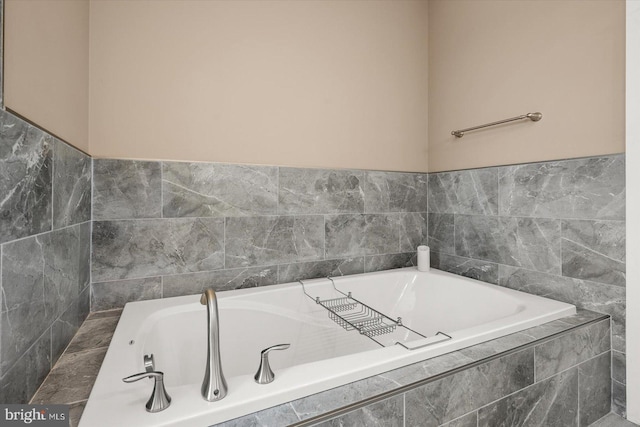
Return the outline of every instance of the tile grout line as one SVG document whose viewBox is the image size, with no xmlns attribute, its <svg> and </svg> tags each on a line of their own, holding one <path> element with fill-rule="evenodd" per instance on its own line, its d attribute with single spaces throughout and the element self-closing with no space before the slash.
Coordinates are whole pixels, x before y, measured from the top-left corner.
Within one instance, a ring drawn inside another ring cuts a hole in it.
<svg viewBox="0 0 640 427">
<path fill-rule="evenodd" d="M 55 174 L 55 167 L 56 159 L 58 152 L 57 145 L 54 138 L 51 144 L 52 157 L 51 168 L 51 227 L 50 231 L 54 231 L 55 227 L 54 221 L 55 219 L 54 215 L 55 211 L 54 190 L 56 181 Z"/>
<path fill-rule="evenodd" d="M 91 313 L 94 299 L 93 280 L 93 240 L 94 218 L 94 211 L 95 207 L 94 203 L 95 187 L 95 163 L 94 159 L 90 157 L 91 177 L 91 190 L 90 213 L 89 236 L 89 306 L 89 313 Z"/>
</svg>

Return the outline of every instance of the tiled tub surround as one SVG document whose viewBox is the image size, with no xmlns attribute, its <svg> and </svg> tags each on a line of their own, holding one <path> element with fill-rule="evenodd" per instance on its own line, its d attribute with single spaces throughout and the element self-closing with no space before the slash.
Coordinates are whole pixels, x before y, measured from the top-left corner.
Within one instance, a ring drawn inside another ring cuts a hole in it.
<svg viewBox="0 0 640 427">
<path fill-rule="evenodd" d="M 63 142 L 7 112 L 0 110 L 0 214 L 1 288 L 0 321 L 0 403 L 24 403 L 29 400 L 69 342 L 89 311 L 89 290 L 91 221 L 91 159 Z"/>
<path fill-rule="evenodd" d="M 361 273 L 412 265 L 415 248 L 427 241 L 427 174 L 342 170 L 305 169 L 208 163 L 156 162 L 94 159 L 92 287 L 92 309 L 100 310 L 122 307 L 128 301 L 199 293 L 206 285 L 221 290 L 289 282 L 304 278 Z"/>
<path fill-rule="evenodd" d="M 456 426 L 587 426 L 608 413 L 610 394 L 610 331 L 608 317 L 593 312 L 581 311 L 575 315 L 514 334 L 398 369 L 233 420 L 222 424 L 226 427 L 246 425 L 265 426 L 305 425 Z M 72 404 L 72 412 L 77 417 L 81 413 L 118 317 L 103 317 L 101 313 L 94 313 L 85 323 L 32 402 Z"/>
<path fill-rule="evenodd" d="M 447 271 L 574 304 L 579 307 L 610 314 L 612 318 L 612 368 L 613 411 L 624 416 L 625 410 L 625 169 L 624 155 L 601 157 L 429 174 L 428 241 L 432 251 L 431 266 Z"/>
<path fill-rule="evenodd" d="M 435 426 L 546 426 L 587 426 L 610 412 L 610 320 L 597 313 L 582 311 L 576 315 L 388 372 L 221 424 L 225 427 L 248 425 L 268 426 L 273 425 L 308 425 L 339 426 L 343 425 L 416 426 L 426 427 Z M 554 358 L 558 353 L 562 353 L 561 361 Z"/>
</svg>

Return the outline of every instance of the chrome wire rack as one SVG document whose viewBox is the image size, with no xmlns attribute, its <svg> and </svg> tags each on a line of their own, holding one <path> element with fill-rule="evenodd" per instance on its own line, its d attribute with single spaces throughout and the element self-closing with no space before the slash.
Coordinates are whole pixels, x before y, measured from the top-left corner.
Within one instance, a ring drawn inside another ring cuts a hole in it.
<svg viewBox="0 0 640 427">
<path fill-rule="evenodd" d="M 327 300 L 318 300 L 316 302 L 328 310 L 328 315 L 333 321 L 347 330 L 356 330 L 362 334 L 368 336 L 377 336 L 393 332 L 399 324 L 401 326 L 401 319 L 393 320 L 389 318 L 368 306 L 354 299 L 350 296 Z"/>
<path fill-rule="evenodd" d="M 348 331 L 354 330 L 369 338 L 380 346 L 385 347 L 398 344 L 408 350 L 416 350 L 452 339 L 452 336 L 440 331 L 431 336 L 427 336 L 403 324 L 400 317 L 394 319 L 377 310 L 353 297 L 351 292 L 345 293 L 337 288 L 334 281 L 331 277 L 326 277 L 331 282 L 332 290 L 325 287 L 315 287 L 320 293 L 330 295 L 329 298 L 314 297 L 308 293 L 302 280 L 297 280 L 302 286 L 304 294 L 327 311 L 330 319 Z"/>
<path fill-rule="evenodd" d="M 330 277 L 326 278 L 331 281 L 334 291 L 341 295 L 339 298 L 323 299 L 309 295 L 302 280 L 297 281 L 302 285 L 305 294 L 328 311 L 329 318 L 348 331 L 355 330 L 361 334 L 370 338 L 394 332 L 398 326 L 402 326 L 402 318 L 393 319 L 354 298 L 350 291 L 346 294 L 336 288 L 334 280 Z M 423 337 L 425 335 L 412 331 Z"/>
</svg>

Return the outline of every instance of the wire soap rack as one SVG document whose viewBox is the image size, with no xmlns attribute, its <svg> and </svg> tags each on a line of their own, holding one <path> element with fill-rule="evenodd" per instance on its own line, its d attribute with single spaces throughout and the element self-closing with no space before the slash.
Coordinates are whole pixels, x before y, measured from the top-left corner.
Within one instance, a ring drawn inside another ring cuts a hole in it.
<svg viewBox="0 0 640 427">
<path fill-rule="evenodd" d="M 415 341 L 424 341 L 428 337 L 404 325 L 401 317 L 394 319 L 364 303 L 355 298 L 351 292 L 345 293 L 337 288 L 334 281 L 331 277 L 326 277 L 332 284 L 334 294 L 338 297 L 322 299 L 318 296 L 313 296 L 308 293 L 302 280 L 297 280 L 302 286 L 305 295 L 327 310 L 329 318 L 347 331 L 354 330 L 367 337 L 384 347 L 390 344 L 400 344 L 409 349 L 413 349 L 398 340 L 393 340 L 386 344 L 375 338 L 385 335 L 392 334 L 402 328 L 402 337 L 410 337 Z M 438 332 L 446 337 L 440 338 L 436 341 L 452 338 L 448 335 Z"/>
</svg>

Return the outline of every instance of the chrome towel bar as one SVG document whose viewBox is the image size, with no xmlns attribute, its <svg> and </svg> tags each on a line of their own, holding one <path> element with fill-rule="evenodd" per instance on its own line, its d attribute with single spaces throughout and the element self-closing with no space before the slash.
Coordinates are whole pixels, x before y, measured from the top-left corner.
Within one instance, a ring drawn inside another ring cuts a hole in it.
<svg viewBox="0 0 640 427">
<path fill-rule="evenodd" d="M 460 139 L 466 132 L 488 127 L 506 123 L 519 120 L 526 119 L 536 122 L 542 119 L 542 113 L 538 112 L 533 113 L 529 113 L 515 117 L 510 118 L 482 125 L 472 127 L 460 130 L 455 130 L 450 133 Z"/>
</svg>

